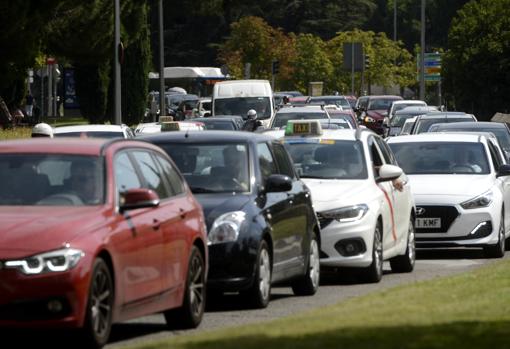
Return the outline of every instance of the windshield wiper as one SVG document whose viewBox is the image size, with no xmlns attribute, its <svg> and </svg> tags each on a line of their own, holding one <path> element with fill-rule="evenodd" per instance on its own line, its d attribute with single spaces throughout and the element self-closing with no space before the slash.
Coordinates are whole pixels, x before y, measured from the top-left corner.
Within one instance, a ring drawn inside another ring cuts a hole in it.
<svg viewBox="0 0 510 349">
<path fill-rule="evenodd" d="M 302 178 L 306 178 L 319 179 L 336 179 L 328 176 L 311 175 L 301 175 L 298 177 Z"/>
<path fill-rule="evenodd" d="M 218 192 L 210 189 L 209 189 L 201 187 L 190 187 L 191 191 L 194 193 L 215 193 Z"/>
</svg>

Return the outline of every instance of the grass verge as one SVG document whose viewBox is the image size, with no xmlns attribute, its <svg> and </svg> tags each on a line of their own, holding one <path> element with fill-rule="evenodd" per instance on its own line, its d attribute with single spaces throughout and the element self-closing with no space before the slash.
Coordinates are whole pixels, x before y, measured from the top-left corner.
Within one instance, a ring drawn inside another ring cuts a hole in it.
<svg viewBox="0 0 510 349">
<path fill-rule="evenodd" d="M 402 286 L 350 300 L 325 308 L 272 322 L 214 331 L 191 336 L 179 336 L 163 342 L 134 346 L 130 348 L 159 349 L 167 348 L 206 349 L 212 348 L 225 349 L 241 349 L 361 348 L 379 349 L 410 348 L 415 349 L 446 348 L 450 349 L 483 348 L 510 348 L 510 261 L 500 261 L 465 274 Z"/>
</svg>

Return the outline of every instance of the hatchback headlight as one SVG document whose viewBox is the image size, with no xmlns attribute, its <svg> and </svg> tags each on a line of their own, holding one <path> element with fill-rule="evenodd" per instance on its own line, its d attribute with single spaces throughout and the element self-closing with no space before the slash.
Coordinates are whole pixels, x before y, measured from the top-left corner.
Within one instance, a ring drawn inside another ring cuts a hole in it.
<svg viewBox="0 0 510 349">
<path fill-rule="evenodd" d="M 358 204 L 360 205 L 349 206 L 319 213 L 325 218 L 338 220 L 340 222 L 351 222 L 359 220 L 365 215 L 369 208 L 366 204 Z"/>
<path fill-rule="evenodd" d="M 242 211 L 236 211 L 232 212 L 226 213 L 217 218 L 214 222 L 208 235 L 208 245 L 214 244 L 230 242 L 236 241 L 239 235 L 240 230 L 242 225 L 246 218 L 246 213 Z"/>
<path fill-rule="evenodd" d="M 469 200 L 462 203 L 461 204 L 462 208 L 467 209 L 474 209 L 482 207 L 486 207 L 490 205 L 492 203 L 493 199 L 493 194 L 492 190 L 490 190 L 474 198 Z"/>
<path fill-rule="evenodd" d="M 75 267 L 84 254 L 81 250 L 68 248 L 32 256 L 25 259 L 5 261 L 4 266 L 7 268 L 13 268 L 18 270 L 27 275 L 33 275 L 51 272 L 60 272 L 67 271 Z"/>
</svg>

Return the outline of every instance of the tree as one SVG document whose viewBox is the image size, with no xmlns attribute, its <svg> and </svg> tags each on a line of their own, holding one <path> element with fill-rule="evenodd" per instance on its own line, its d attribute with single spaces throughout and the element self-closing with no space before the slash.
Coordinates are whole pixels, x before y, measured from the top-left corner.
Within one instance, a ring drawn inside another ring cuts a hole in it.
<svg viewBox="0 0 510 349">
<path fill-rule="evenodd" d="M 508 96 L 510 95 L 510 34 L 508 30 L 510 26 L 510 0 L 480 0 L 470 2 L 460 10 L 452 23 L 448 36 L 448 43 L 449 49 L 443 60 L 443 69 L 446 93 L 453 98 L 457 109 L 473 112 L 481 119 L 487 119 L 498 111 L 507 112 L 509 108 Z"/>
</svg>

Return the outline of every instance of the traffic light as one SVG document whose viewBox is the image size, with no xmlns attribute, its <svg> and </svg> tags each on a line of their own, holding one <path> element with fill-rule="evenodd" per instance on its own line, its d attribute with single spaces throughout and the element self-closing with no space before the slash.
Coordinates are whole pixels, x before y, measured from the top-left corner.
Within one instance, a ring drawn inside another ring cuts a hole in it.
<svg viewBox="0 0 510 349">
<path fill-rule="evenodd" d="M 274 60 L 273 62 L 272 60 L 272 73 L 273 75 L 277 75 L 279 72 L 279 62 L 278 60 Z"/>
<path fill-rule="evenodd" d="M 370 67 L 370 56 L 367 54 L 365 54 L 364 60 L 364 64 L 365 70 L 368 70 Z"/>
</svg>

